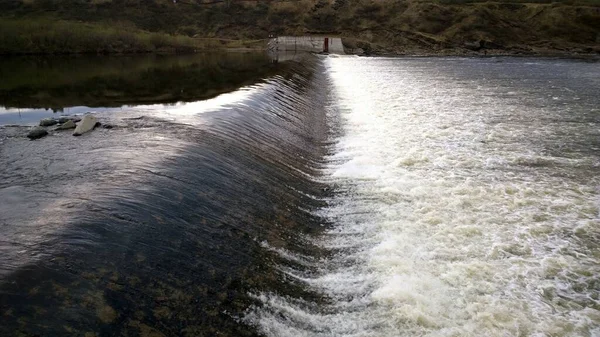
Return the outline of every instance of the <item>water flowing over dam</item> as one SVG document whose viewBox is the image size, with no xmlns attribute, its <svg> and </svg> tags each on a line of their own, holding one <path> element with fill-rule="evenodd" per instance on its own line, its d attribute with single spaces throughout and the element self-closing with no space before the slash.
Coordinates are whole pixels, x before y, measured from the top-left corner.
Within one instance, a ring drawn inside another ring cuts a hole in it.
<svg viewBox="0 0 600 337">
<path fill-rule="evenodd" d="M 302 254 L 287 255 L 291 261 L 305 261 L 318 272 L 282 266 L 291 281 L 319 291 L 329 300 L 326 306 L 315 306 L 314 302 L 270 292 L 256 294 L 266 305 L 248 315 L 268 336 L 476 336 L 535 335 L 590 336 L 599 332 L 598 300 L 599 176 L 599 105 L 592 88 L 598 88 L 598 69 L 592 64 L 553 60 L 386 59 L 332 58 L 326 62 L 332 80 L 334 100 L 328 105 L 331 126 L 338 129 L 334 154 L 327 157 L 328 165 L 322 180 L 337 188 L 335 195 L 317 214 L 334 224 L 323 236 L 311 238 L 314 244 L 333 252 L 328 258 L 315 260 Z"/>
<path fill-rule="evenodd" d="M 116 126 L 77 138 L 57 133 L 32 143 L 14 134 L 18 128 L 0 128 L 0 233 L 0 335 L 5 336 L 340 336 L 594 336 L 600 334 L 600 96 L 600 69 L 597 63 L 575 60 L 524 58 L 371 58 L 307 55 L 258 74 L 255 83 L 235 82 L 239 89 L 197 102 L 106 108 L 95 114 Z"/>
</svg>

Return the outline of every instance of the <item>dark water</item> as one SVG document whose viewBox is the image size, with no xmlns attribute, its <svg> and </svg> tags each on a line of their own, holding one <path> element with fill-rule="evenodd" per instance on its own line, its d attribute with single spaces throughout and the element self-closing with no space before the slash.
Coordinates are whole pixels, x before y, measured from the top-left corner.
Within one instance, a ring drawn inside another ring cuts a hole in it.
<svg viewBox="0 0 600 337">
<path fill-rule="evenodd" d="M 218 54 L 172 55 L 153 55 L 110 57 L 95 56 L 75 57 L 25 58 L 4 58 L 0 60 L 0 124 L 35 124 L 40 118 L 79 113 L 119 110 L 144 105 L 169 104 L 198 101 L 231 91 L 276 73 L 283 66 L 277 66 L 265 55 L 258 53 L 216 53 Z"/>
<path fill-rule="evenodd" d="M 99 336 L 256 336 L 254 329 L 238 322 L 253 301 L 247 294 L 251 291 L 267 290 L 311 296 L 308 291 L 282 283 L 285 274 L 274 267 L 279 257 L 260 246 L 266 239 L 289 249 L 320 255 L 319 250 L 301 241 L 299 234 L 319 233 L 324 222 L 310 213 L 310 209 L 320 206 L 328 188 L 307 178 L 317 174 L 327 148 L 325 114 L 319 104 L 327 93 L 323 65 L 310 58 L 305 62 L 273 66 L 263 58 L 234 58 L 197 63 L 197 58 L 133 59 L 100 60 L 97 65 L 78 59 L 73 65 L 73 78 L 58 73 L 55 86 L 23 81 L 15 72 L 41 72 L 44 66 L 2 71 L 12 75 L 12 84 L 3 83 L 1 103 L 11 106 L 105 106 L 178 100 L 195 100 L 251 82 L 257 83 L 194 107 L 194 114 L 180 113 L 187 105 L 159 105 L 146 110 L 133 107 L 96 113 L 100 120 L 115 125 L 77 138 L 58 132 L 33 143 L 24 138 L 22 127 L 3 128 L 0 143 L 0 324 L 0 336 L 46 336 L 95 334 Z M 117 100 L 110 100 L 103 92 L 120 92 Z M 49 93 L 51 100 L 35 99 L 41 91 Z M 89 75 L 80 73 L 84 68 L 90 71 Z"/>
</svg>

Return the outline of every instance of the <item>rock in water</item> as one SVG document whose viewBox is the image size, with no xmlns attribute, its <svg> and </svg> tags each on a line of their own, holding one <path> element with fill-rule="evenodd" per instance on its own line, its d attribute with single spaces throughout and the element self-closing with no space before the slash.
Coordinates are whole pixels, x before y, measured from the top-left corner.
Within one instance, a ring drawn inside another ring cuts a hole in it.
<svg viewBox="0 0 600 337">
<path fill-rule="evenodd" d="M 40 120 L 39 126 L 50 126 L 54 125 L 58 123 L 58 121 L 52 118 L 47 118 Z"/>
<path fill-rule="evenodd" d="M 64 130 L 76 128 L 76 125 L 74 121 L 70 120 L 68 120 L 61 125 L 56 128 L 56 130 Z"/>
<path fill-rule="evenodd" d="M 48 131 L 41 127 L 37 127 L 33 129 L 27 134 L 27 137 L 31 139 L 32 140 L 41 138 L 47 135 L 48 135 Z"/>
<path fill-rule="evenodd" d="M 90 131 L 94 129 L 98 120 L 92 115 L 87 115 L 86 114 L 76 127 L 73 134 L 74 136 L 78 136 Z"/>
<path fill-rule="evenodd" d="M 59 118 L 58 121 L 61 124 L 63 124 L 71 120 L 76 123 L 77 122 L 81 121 L 81 118 L 79 118 L 76 116 L 63 116 Z"/>
</svg>

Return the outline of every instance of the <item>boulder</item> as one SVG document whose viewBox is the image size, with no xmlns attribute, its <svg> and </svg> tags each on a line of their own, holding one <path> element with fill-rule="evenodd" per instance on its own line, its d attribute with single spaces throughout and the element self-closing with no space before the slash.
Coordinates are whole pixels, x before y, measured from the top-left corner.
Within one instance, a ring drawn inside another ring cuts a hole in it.
<svg viewBox="0 0 600 337">
<path fill-rule="evenodd" d="M 78 123 L 74 131 L 73 136 L 79 136 L 94 129 L 96 126 L 97 120 L 95 116 L 89 114 L 84 116 L 82 120 Z"/>
<path fill-rule="evenodd" d="M 41 138 L 47 135 L 49 135 L 48 134 L 47 130 L 42 127 L 36 127 L 29 131 L 29 132 L 27 135 L 28 138 L 32 140 Z"/>
<path fill-rule="evenodd" d="M 51 126 L 59 123 L 58 122 L 58 121 L 52 118 L 47 118 L 40 120 L 39 126 Z"/>
<path fill-rule="evenodd" d="M 67 120 L 67 121 L 57 127 L 56 130 L 66 130 L 76 128 L 76 125 L 74 121 L 72 120 Z"/>
</svg>

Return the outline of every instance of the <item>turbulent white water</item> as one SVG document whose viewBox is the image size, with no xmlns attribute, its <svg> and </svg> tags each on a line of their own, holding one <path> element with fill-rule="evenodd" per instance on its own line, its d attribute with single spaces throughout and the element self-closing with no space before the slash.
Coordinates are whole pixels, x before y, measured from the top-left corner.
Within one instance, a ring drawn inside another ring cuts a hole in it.
<svg viewBox="0 0 600 337">
<path fill-rule="evenodd" d="M 268 293 L 256 295 L 265 305 L 250 312 L 246 319 L 270 336 L 600 336 L 600 110 L 599 105 L 600 71 L 597 64 L 562 60 L 494 59 L 371 59 L 347 57 L 326 59 L 334 93 L 330 105 L 332 126 L 339 128 L 334 139 L 337 145 L 325 175 L 338 192 L 321 214 L 335 225 L 325 236 L 312 239 L 316 244 L 336 252 L 331 259 L 316 261 L 284 251 L 281 258 L 315 264 L 318 274 L 286 270 L 292 280 L 318 292 L 330 300 L 321 305 Z"/>
</svg>

